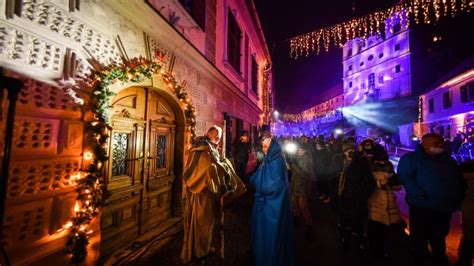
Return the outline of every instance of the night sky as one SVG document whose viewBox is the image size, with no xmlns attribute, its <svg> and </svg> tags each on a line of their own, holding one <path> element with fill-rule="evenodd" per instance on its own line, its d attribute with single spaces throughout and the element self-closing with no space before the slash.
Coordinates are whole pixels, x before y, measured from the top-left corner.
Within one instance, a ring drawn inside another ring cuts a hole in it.
<svg viewBox="0 0 474 266">
<path fill-rule="evenodd" d="M 289 45 L 288 38 L 347 20 L 353 17 L 364 15 L 376 10 L 380 10 L 388 7 L 396 1 L 365 0 L 354 1 L 350 0 L 332 0 L 328 1 L 310 0 L 294 0 L 290 1 L 276 0 L 255 0 L 262 26 L 267 39 L 267 43 L 272 57 L 274 70 L 275 108 L 279 111 L 285 113 L 296 113 L 306 109 L 326 99 L 324 92 L 341 82 L 342 74 L 342 50 L 332 46 L 329 52 L 323 52 L 318 55 L 312 53 L 306 58 L 300 58 L 296 60 L 289 58 Z M 453 53 L 459 53 L 464 56 L 473 54 L 472 42 L 468 42 L 467 37 L 465 42 L 454 44 L 464 46 L 465 49 L 458 49 Z M 466 30 L 468 26 L 461 24 L 454 28 L 460 30 Z M 453 29 L 453 27 L 430 27 L 436 31 L 447 28 Z M 470 13 L 469 22 L 473 22 L 473 15 Z M 439 64 L 447 65 L 444 61 Z M 355 12 L 353 9 L 355 4 Z"/>
</svg>

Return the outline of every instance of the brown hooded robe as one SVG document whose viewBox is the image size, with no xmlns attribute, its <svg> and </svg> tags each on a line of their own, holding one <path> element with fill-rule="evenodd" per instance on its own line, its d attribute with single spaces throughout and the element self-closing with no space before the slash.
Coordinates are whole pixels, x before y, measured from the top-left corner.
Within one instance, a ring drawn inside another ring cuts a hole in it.
<svg viewBox="0 0 474 266">
<path fill-rule="evenodd" d="M 210 248 L 215 218 L 215 199 L 224 189 L 236 191 L 232 198 L 238 197 L 245 192 L 245 187 L 240 179 L 236 174 L 230 162 L 226 159 L 221 161 L 218 153 L 214 146 L 206 140 L 201 139 L 195 142 L 189 153 L 186 168 L 183 177 L 183 195 L 185 203 L 184 212 L 184 239 L 181 257 L 184 264 L 190 262 L 193 256 L 200 258 L 208 254 Z M 228 177 L 227 185 L 225 179 L 226 173 Z"/>
</svg>

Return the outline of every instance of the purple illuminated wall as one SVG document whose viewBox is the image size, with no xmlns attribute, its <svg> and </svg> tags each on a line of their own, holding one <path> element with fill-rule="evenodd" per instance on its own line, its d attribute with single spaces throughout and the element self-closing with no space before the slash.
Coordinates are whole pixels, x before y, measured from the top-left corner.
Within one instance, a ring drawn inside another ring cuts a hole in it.
<svg viewBox="0 0 474 266">
<path fill-rule="evenodd" d="M 385 39 L 381 36 L 372 36 L 366 39 L 355 38 L 349 41 L 343 46 L 343 75 L 345 106 L 348 106 L 372 101 L 384 101 L 410 95 L 412 93 L 410 77 L 411 77 L 410 60 L 410 38 L 409 31 L 404 14 L 399 16 L 395 15 L 386 21 Z"/>
</svg>

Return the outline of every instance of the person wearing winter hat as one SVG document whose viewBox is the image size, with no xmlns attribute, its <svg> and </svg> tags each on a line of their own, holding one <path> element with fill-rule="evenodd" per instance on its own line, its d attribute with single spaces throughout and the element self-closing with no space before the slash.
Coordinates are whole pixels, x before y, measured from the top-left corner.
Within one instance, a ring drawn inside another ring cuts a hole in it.
<svg viewBox="0 0 474 266">
<path fill-rule="evenodd" d="M 351 201 L 349 194 L 350 191 L 346 188 L 346 182 L 351 173 L 350 169 L 352 160 L 354 155 L 355 147 L 353 143 L 344 143 L 342 147 L 343 151 L 343 158 L 339 155 L 335 155 L 332 166 L 333 171 L 337 176 L 338 184 L 336 194 L 337 203 L 338 223 L 338 238 L 339 244 L 343 247 L 349 247 L 351 233 L 350 220 L 350 212 L 349 205 Z"/>
<path fill-rule="evenodd" d="M 307 199 L 311 190 L 312 177 L 314 177 L 312 156 L 308 150 L 306 145 L 300 146 L 294 160 L 290 162 L 290 168 L 293 173 L 291 181 L 291 189 L 293 208 L 293 212 L 296 221 L 302 214 L 305 225 L 305 236 L 307 241 L 312 241 L 312 219 Z"/>
</svg>

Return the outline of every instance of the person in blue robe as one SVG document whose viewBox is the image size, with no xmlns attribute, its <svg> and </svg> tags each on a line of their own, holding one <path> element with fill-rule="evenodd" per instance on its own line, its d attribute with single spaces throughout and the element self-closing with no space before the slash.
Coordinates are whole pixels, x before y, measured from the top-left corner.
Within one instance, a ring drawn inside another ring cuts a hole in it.
<svg viewBox="0 0 474 266">
<path fill-rule="evenodd" d="M 296 263 L 294 262 L 293 243 L 293 228 L 292 213 L 290 207 L 290 195 L 286 163 L 283 153 L 279 144 L 270 138 L 266 138 L 263 142 L 262 148 L 265 155 L 263 162 L 255 173 L 251 178 L 251 185 L 255 187 L 255 199 L 252 212 L 251 228 L 252 242 L 252 246 L 254 253 L 255 266 L 292 266 Z"/>
</svg>

